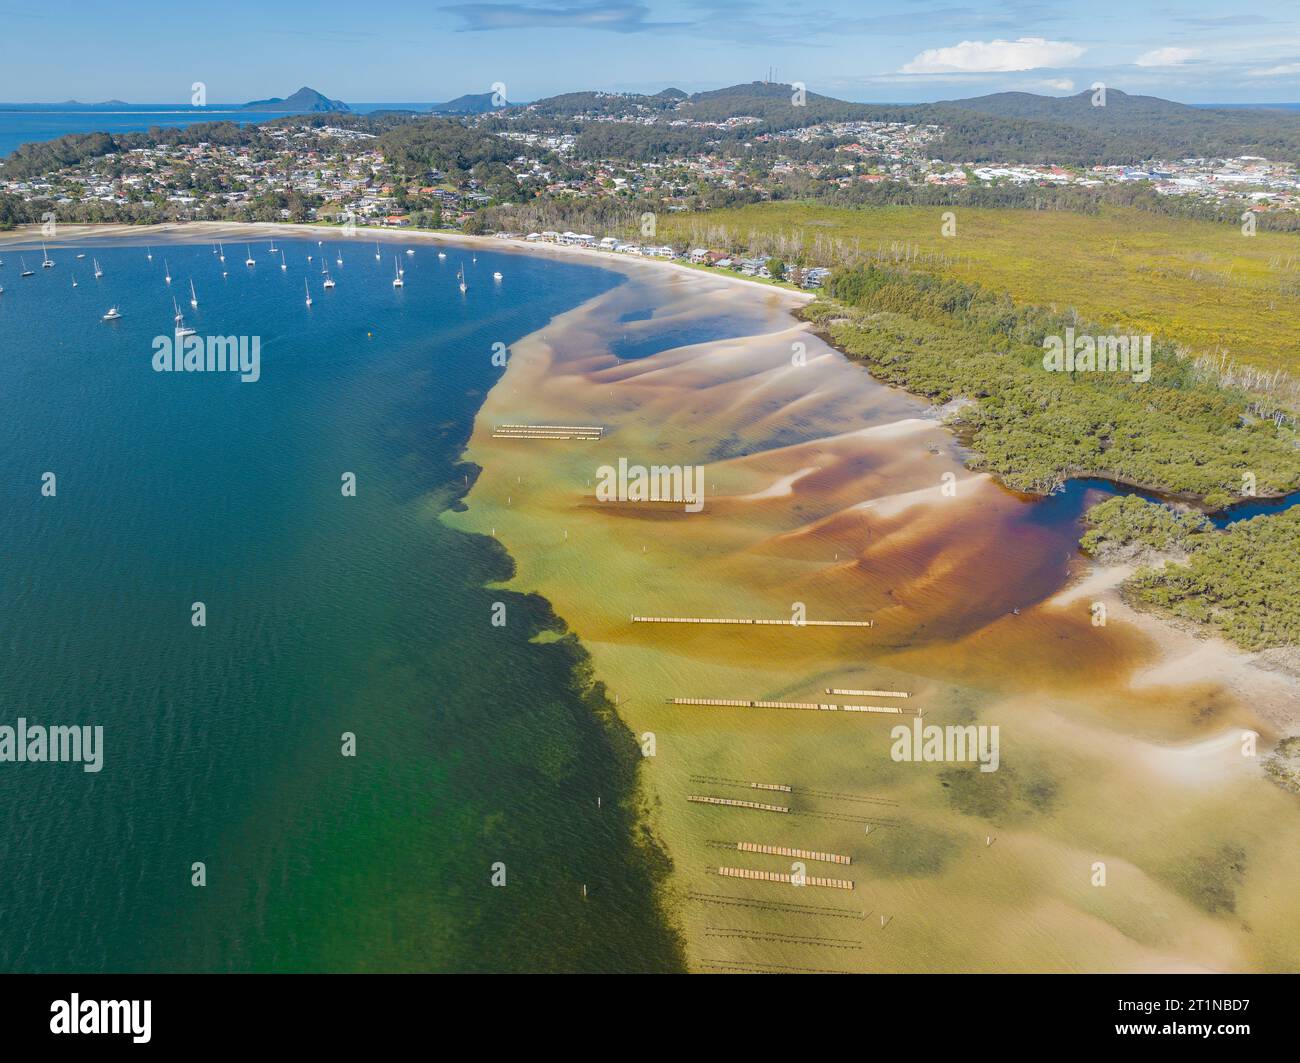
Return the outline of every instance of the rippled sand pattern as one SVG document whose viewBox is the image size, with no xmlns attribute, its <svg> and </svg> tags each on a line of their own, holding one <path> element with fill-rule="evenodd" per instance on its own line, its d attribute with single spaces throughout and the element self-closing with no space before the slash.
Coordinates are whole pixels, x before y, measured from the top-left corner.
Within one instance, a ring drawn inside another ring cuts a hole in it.
<svg viewBox="0 0 1300 1063">
<path fill-rule="evenodd" d="M 466 456 L 484 468 L 456 525 L 500 538 L 518 565 L 512 588 L 541 592 L 584 641 L 627 726 L 655 742 L 642 774 L 643 813 L 676 865 L 664 906 L 685 932 L 694 969 L 920 971 L 1297 970 L 1300 957 L 1300 802 L 1263 779 L 1258 759 L 1241 756 L 1240 732 L 1252 727 L 1272 737 L 1247 701 L 1202 674 L 1186 685 L 1131 681 L 1184 639 L 1122 609 L 1111 588 L 1049 600 L 1087 568 L 1074 549 L 1077 531 L 1038 519 L 1039 508 L 964 467 L 953 440 L 925 404 L 876 382 L 789 317 L 795 298 L 698 275 L 644 269 L 631 282 L 564 316 L 512 348 L 510 366 L 483 406 Z M 985 774 L 968 764 L 894 762 L 889 717 L 838 712 L 666 705 L 671 697 L 848 702 L 881 700 L 825 695 L 825 688 L 907 690 L 926 724 L 999 726 L 1001 767 Z M 632 464 L 703 465 L 707 498 L 699 514 L 672 503 L 598 502 L 598 468 L 623 458 Z M 760 333 L 619 362 L 609 351 L 629 327 L 682 329 L 694 318 L 750 314 Z M 735 852 L 739 841 L 851 855 L 851 866 L 808 863 L 807 874 L 852 878 L 853 891 L 719 877 L 719 865 L 791 873 L 790 857 Z M 633 624 L 632 615 L 790 619 L 801 602 L 809 619 L 874 619 L 872 628 Z M 495 424 L 602 425 L 599 441 L 491 439 Z M 688 802 L 692 794 L 789 805 L 790 815 Z M 1106 627 L 1093 627 L 1090 603 L 1098 598 L 1115 606 Z M 749 782 L 790 785 L 792 792 L 750 789 Z M 627 324 L 648 306 L 655 316 Z"/>
</svg>

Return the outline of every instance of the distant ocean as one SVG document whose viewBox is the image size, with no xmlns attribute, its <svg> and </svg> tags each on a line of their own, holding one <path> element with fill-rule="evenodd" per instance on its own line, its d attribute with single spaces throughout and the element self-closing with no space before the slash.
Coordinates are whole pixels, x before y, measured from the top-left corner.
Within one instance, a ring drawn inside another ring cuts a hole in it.
<svg viewBox="0 0 1300 1063">
<path fill-rule="evenodd" d="M 200 122 L 233 121 L 243 125 L 285 116 L 286 112 L 248 112 L 231 105 L 218 105 L 201 109 L 178 104 L 166 105 L 133 105 L 104 108 L 76 108 L 56 105 L 42 106 L 0 103 L 0 157 L 7 155 L 24 143 L 47 141 L 66 134 L 96 132 L 119 133 L 146 131 L 153 127 L 186 126 Z M 368 113 L 378 110 L 428 110 L 428 104 L 405 103 L 349 104 L 353 113 Z"/>
<path fill-rule="evenodd" d="M 496 540 L 451 529 L 438 515 L 459 503 L 477 471 L 459 461 L 481 401 L 501 374 L 492 353 L 625 280 L 602 269 L 504 252 L 414 245 L 327 241 L 285 235 L 283 271 L 265 242 L 226 244 L 224 265 L 207 244 L 120 244 L 49 248 L 56 267 L 42 270 L 40 253 L 0 245 L 0 544 L 0 724 L 103 726 L 103 770 L 86 774 L 78 764 L 0 764 L 0 971 L 662 970 L 679 964 L 673 940 L 654 903 L 653 876 L 629 807 L 637 750 L 629 732 L 608 730 L 582 677 L 587 656 L 573 639 L 537 638 L 555 623 L 545 600 L 489 586 L 509 578 L 513 562 Z M 173 295 L 198 334 L 261 336 L 261 380 L 152 371 L 153 339 L 173 329 Z M 206 604 L 206 628 L 191 625 L 193 602 Z M 342 496 L 342 473 L 356 473 L 356 497 Z M 194 862 L 206 864 L 207 886 L 190 885 Z M 356 735 L 356 758 L 340 755 L 344 732 Z M 41 497 L 44 472 L 56 473 L 56 496 Z M 405 288 L 394 289 L 395 256 L 405 270 Z M 121 308 L 120 322 L 99 320 L 110 305 Z M 323 260 L 338 286 L 322 289 Z"/>
</svg>

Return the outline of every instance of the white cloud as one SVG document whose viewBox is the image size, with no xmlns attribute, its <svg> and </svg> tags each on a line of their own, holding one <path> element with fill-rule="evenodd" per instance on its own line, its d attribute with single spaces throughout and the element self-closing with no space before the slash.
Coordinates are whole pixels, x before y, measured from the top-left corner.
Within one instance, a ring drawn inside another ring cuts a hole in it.
<svg viewBox="0 0 1300 1063">
<path fill-rule="evenodd" d="M 1199 50 L 1176 47 L 1164 47 L 1145 52 L 1135 60 L 1136 65 L 1142 67 L 1163 67 L 1181 65 L 1199 54 Z"/>
<path fill-rule="evenodd" d="M 1064 92 L 1072 92 L 1075 86 L 1073 81 L 1067 78 L 1060 78 L 1058 79 L 1048 79 L 1041 82 L 1042 86 L 1051 89 Z"/>
<path fill-rule="evenodd" d="M 1247 72 L 1248 76 L 1255 77 L 1267 77 L 1293 75 L 1300 75 L 1300 63 L 1289 63 L 1268 68 L 1254 69 Z"/>
<path fill-rule="evenodd" d="M 1058 67 L 1077 59 L 1086 49 L 1067 42 L 1050 41 L 1043 38 L 1027 37 L 1015 40 L 965 41 L 951 47 L 925 50 L 900 69 L 908 74 L 1013 72 L 1046 67 Z"/>
</svg>

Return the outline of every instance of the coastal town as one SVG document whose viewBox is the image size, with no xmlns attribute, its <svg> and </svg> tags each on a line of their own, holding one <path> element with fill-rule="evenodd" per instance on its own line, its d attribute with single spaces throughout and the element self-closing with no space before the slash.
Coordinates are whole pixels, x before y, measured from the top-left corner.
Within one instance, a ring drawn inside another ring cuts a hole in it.
<svg viewBox="0 0 1300 1063">
<path fill-rule="evenodd" d="M 241 142 L 163 137 L 33 174 L 12 174 L 13 165 L 0 165 L 0 199 L 1 215 L 53 216 L 79 221 L 274 221 L 508 233 L 522 238 L 684 261 L 767 279 L 779 265 L 735 247 L 693 247 L 680 242 L 657 242 L 637 224 L 645 214 L 686 214 L 723 206 L 800 198 L 853 202 L 874 190 L 885 197 L 973 193 L 1014 194 L 1074 187 L 1082 194 L 1126 186 L 1226 212 L 1278 215 L 1300 209 L 1300 166 L 1253 155 L 1148 161 L 1140 165 L 962 164 L 932 157 L 945 132 L 939 125 L 894 121 L 826 121 L 775 130 L 757 114 L 711 119 L 686 117 L 659 98 L 596 93 L 594 101 L 555 117 L 542 103 L 432 121 L 441 129 L 477 137 L 481 157 L 460 158 L 455 166 L 416 165 L 393 149 L 392 135 L 354 116 L 268 121 Z M 826 263 L 800 261 L 791 281 L 803 287 L 818 287 L 827 273 Z M 637 138 L 661 134 L 703 150 L 647 151 Z M 403 114 L 388 121 L 399 135 L 429 119 Z"/>
</svg>

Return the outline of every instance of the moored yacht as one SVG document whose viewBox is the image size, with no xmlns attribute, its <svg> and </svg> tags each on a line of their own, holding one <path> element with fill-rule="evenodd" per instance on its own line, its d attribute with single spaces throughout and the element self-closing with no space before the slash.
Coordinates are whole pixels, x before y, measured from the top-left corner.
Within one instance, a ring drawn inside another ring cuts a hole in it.
<svg viewBox="0 0 1300 1063">
<path fill-rule="evenodd" d="M 115 306 L 110 308 L 102 317 L 101 320 L 106 321 L 114 321 L 120 319 L 122 315 Z"/>
</svg>

